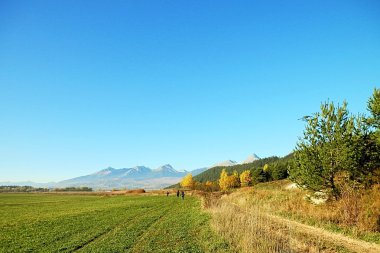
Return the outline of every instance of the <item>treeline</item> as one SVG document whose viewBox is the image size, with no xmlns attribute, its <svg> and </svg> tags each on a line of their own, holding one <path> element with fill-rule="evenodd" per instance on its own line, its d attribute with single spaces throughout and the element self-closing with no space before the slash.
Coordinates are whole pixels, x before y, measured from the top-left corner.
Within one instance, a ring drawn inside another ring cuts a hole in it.
<svg viewBox="0 0 380 253">
<path fill-rule="evenodd" d="M 250 170 L 254 176 L 255 174 L 260 178 L 256 179 L 260 182 L 268 181 L 272 179 L 276 180 L 286 178 L 288 175 L 287 170 L 291 160 L 294 154 L 290 154 L 282 158 L 276 156 L 260 159 L 251 163 L 246 164 L 242 164 L 231 166 L 226 167 L 222 166 L 211 168 L 200 174 L 194 177 L 195 181 L 202 183 L 209 181 L 213 182 L 218 180 L 223 169 L 228 173 L 238 172 L 239 174 L 246 170 Z M 263 168 L 267 164 L 270 168 L 269 173 L 262 173 Z"/>
<path fill-rule="evenodd" d="M 11 186 L 0 186 L 0 192 L 47 192 L 50 190 L 47 188 L 37 188 L 30 186 L 15 186 L 9 185 Z"/>
<path fill-rule="evenodd" d="M 214 167 L 194 177 L 190 174 L 184 177 L 180 183 L 167 188 L 179 188 L 179 187 L 197 190 L 208 191 L 220 191 L 218 190 L 226 191 L 230 189 L 248 186 L 251 186 L 257 183 L 283 179 L 287 178 L 289 168 L 293 163 L 293 154 L 290 154 L 282 158 L 276 157 L 271 157 L 258 160 L 252 163 L 225 167 Z"/>
<path fill-rule="evenodd" d="M 59 192 L 92 192 L 93 190 L 92 188 L 88 187 L 67 187 L 63 188 L 55 188 L 50 191 Z"/>
<path fill-rule="evenodd" d="M 0 192 L 89 192 L 93 191 L 93 189 L 88 187 L 76 187 L 56 188 L 38 188 L 30 186 L 0 186 Z"/>
</svg>

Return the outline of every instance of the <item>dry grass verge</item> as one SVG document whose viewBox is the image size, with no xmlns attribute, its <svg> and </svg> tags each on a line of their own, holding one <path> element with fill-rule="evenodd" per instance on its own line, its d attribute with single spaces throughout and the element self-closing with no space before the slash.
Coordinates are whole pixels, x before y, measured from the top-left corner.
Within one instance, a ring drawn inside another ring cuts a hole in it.
<svg viewBox="0 0 380 253">
<path fill-rule="evenodd" d="M 378 242 L 380 235 L 377 231 L 378 206 L 379 192 L 377 188 L 362 194 L 347 191 L 340 202 L 332 202 L 321 205 L 314 205 L 305 199 L 306 192 L 298 189 L 287 190 L 288 181 L 284 181 L 258 185 L 255 189 L 249 188 L 241 189 L 229 195 L 211 194 L 203 196 L 202 205 L 210 211 L 213 217 L 213 227 L 234 246 L 236 252 L 321 252 L 380 252 L 380 245 L 366 242 L 357 239 L 365 239 L 370 242 Z M 335 232 L 349 234 L 350 238 L 341 234 Z"/>
</svg>

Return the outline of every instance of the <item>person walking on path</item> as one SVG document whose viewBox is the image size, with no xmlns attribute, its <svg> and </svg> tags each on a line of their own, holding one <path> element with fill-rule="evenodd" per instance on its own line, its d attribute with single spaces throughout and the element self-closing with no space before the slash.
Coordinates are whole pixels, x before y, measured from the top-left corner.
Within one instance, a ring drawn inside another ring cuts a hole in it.
<svg viewBox="0 0 380 253">
<path fill-rule="evenodd" d="M 177 191 L 177 197 L 181 196 L 180 195 L 180 191 L 178 189 Z"/>
<path fill-rule="evenodd" d="M 182 191 L 181 196 L 182 196 L 182 200 L 184 200 L 185 195 L 184 191 Z"/>
</svg>

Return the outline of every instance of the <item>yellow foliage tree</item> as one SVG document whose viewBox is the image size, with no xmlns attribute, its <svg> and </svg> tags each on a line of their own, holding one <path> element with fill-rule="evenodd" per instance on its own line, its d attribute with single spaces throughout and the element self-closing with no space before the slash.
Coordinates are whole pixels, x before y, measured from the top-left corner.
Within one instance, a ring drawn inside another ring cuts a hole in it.
<svg viewBox="0 0 380 253">
<path fill-rule="evenodd" d="M 181 186 L 185 188 L 193 188 L 195 184 L 194 180 L 193 179 L 192 174 L 189 174 L 185 176 L 180 183 Z"/>
<path fill-rule="evenodd" d="M 269 165 L 267 164 L 265 164 L 263 168 L 264 173 L 265 172 L 268 172 L 269 168 Z"/>
<path fill-rule="evenodd" d="M 250 170 L 246 170 L 242 172 L 240 176 L 240 180 L 241 184 L 242 187 L 249 186 L 251 185 L 252 181 L 252 176 Z"/>
<path fill-rule="evenodd" d="M 240 179 L 237 171 L 235 170 L 231 176 L 229 176 L 230 180 L 230 184 L 231 188 L 235 188 L 240 187 Z"/>
<path fill-rule="evenodd" d="M 235 170 L 234 173 L 232 175 L 228 176 L 228 173 L 223 169 L 220 176 L 219 183 L 220 188 L 222 191 L 226 191 L 232 188 L 235 188 L 240 186 L 239 177 L 237 172 Z"/>
<path fill-rule="evenodd" d="M 224 191 L 228 190 L 229 186 L 228 188 L 228 175 L 225 169 L 223 169 L 220 175 L 219 184 L 220 189 L 223 191 Z"/>
</svg>

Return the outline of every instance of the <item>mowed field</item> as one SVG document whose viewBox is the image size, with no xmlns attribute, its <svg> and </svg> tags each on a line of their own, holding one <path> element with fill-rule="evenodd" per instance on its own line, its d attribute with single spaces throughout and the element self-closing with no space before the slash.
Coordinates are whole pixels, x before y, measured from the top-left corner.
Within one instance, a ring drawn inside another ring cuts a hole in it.
<svg viewBox="0 0 380 253">
<path fill-rule="evenodd" d="M 203 212 L 200 207 L 199 199 L 187 195 L 184 201 L 174 196 L 102 196 L 80 195 L 30 194 L 0 194 L 0 252 L 144 252 L 230 252 L 228 246 L 225 241 L 213 232 L 209 224 L 209 215 Z"/>
</svg>

